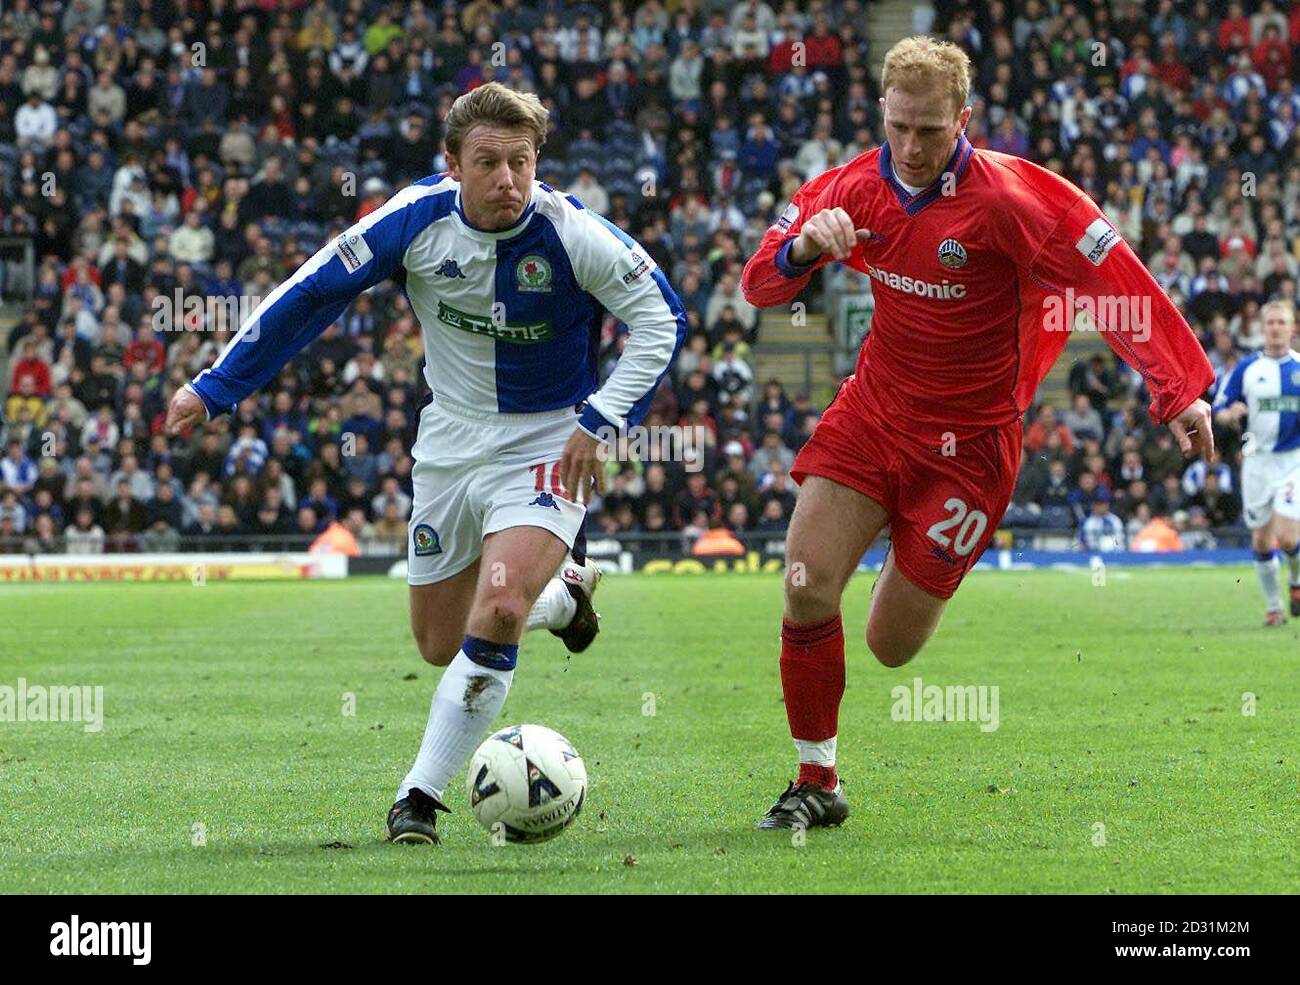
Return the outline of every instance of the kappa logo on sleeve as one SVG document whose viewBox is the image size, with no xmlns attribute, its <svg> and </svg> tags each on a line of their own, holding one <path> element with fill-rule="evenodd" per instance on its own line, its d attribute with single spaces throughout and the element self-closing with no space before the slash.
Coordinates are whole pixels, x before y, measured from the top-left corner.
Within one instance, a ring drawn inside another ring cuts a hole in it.
<svg viewBox="0 0 1300 985">
<path fill-rule="evenodd" d="M 363 267 L 373 259 L 373 254 L 358 226 L 348 230 L 340 236 L 336 242 L 336 252 L 344 264 L 350 275 Z"/>
<path fill-rule="evenodd" d="M 1097 218 L 1087 228 L 1076 244 L 1076 248 L 1093 266 L 1099 266 L 1120 238 L 1119 233 L 1103 218 Z"/>
</svg>

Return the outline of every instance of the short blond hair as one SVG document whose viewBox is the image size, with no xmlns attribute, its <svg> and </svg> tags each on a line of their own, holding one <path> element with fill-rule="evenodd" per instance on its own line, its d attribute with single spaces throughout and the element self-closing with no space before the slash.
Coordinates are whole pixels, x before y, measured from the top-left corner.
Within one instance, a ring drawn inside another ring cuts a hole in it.
<svg viewBox="0 0 1300 985">
<path fill-rule="evenodd" d="M 444 121 L 444 142 L 449 153 L 459 156 L 463 141 L 473 127 L 484 124 L 510 128 L 527 129 L 535 148 L 539 152 L 546 139 L 549 112 L 535 94 L 517 91 L 497 82 L 489 82 L 460 96 L 455 100 Z"/>
<path fill-rule="evenodd" d="M 912 95 L 938 92 L 952 100 L 957 114 L 968 104 L 970 92 L 970 60 L 963 50 L 952 42 L 938 41 L 922 34 L 900 40 L 886 53 L 882 73 L 881 93 L 886 95 L 892 86 Z"/>
<path fill-rule="evenodd" d="M 1261 323 L 1265 318 L 1270 309 L 1276 309 L 1286 313 L 1292 325 L 1296 325 L 1296 311 L 1295 307 L 1291 302 L 1281 299 L 1275 299 L 1267 302 L 1259 308 L 1259 316 Z"/>
</svg>

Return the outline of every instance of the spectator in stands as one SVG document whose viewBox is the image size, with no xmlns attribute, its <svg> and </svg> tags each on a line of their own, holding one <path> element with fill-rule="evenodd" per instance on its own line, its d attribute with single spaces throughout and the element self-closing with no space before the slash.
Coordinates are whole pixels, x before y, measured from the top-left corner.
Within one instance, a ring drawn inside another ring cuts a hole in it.
<svg viewBox="0 0 1300 985">
<path fill-rule="evenodd" d="M 1088 394 L 1080 393 L 1074 396 L 1072 406 L 1062 415 L 1061 424 L 1069 431 L 1073 445 L 1081 444 L 1086 437 L 1100 440 L 1103 434 L 1103 424 L 1101 416 Z"/>
<path fill-rule="evenodd" d="M 1027 430 L 1024 443 L 1031 452 L 1039 452 L 1048 445 L 1049 437 L 1054 436 L 1058 439 L 1060 447 L 1067 453 L 1073 450 L 1073 438 L 1068 428 L 1057 420 L 1055 409 L 1049 404 L 1044 404 L 1040 409 L 1037 417 Z"/>
<path fill-rule="evenodd" d="M 198 504 L 193 519 L 183 527 L 183 532 L 185 537 L 198 540 L 215 536 L 217 532 L 218 505 L 212 502 L 205 501 Z"/>
<path fill-rule="evenodd" d="M 767 502 L 775 500 L 781 504 L 783 516 L 789 517 L 793 513 L 796 497 L 796 487 L 786 468 L 775 465 L 759 479 L 758 488 L 759 503 L 764 509 Z"/>
<path fill-rule="evenodd" d="M 609 197 L 605 189 L 597 179 L 595 173 L 589 168 L 584 167 L 579 169 L 574 181 L 567 189 L 567 193 L 577 198 L 585 207 L 603 215 L 609 211 Z"/>
<path fill-rule="evenodd" d="M 703 527 L 706 528 L 721 518 L 720 502 L 716 492 L 708 486 L 707 476 L 700 472 L 694 472 L 687 476 L 684 489 L 677 495 L 675 503 L 675 517 L 679 528 L 683 528 L 703 518 Z"/>
<path fill-rule="evenodd" d="M 11 390 L 27 398 L 46 398 L 50 396 L 52 385 L 50 365 L 47 358 L 42 358 L 38 351 L 38 341 L 28 338 L 21 343 L 20 358 L 13 364 L 11 378 Z"/>
<path fill-rule="evenodd" d="M 1186 467 L 1182 475 L 1182 489 L 1185 496 L 1192 497 L 1207 488 L 1210 475 L 1215 475 L 1217 479 L 1216 491 L 1231 492 L 1233 488 L 1232 483 L 1232 473 L 1230 465 L 1221 459 L 1211 466 L 1204 458 L 1199 458 Z"/>
<path fill-rule="evenodd" d="M 103 553 L 106 539 L 105 531 L 96 521 L 94 513 L 89 509 L 83 507 L 76 512 L 74 525 L 66 531 L 65 538 L 67 554 L 94 555 Z"/>
<path fill-rule="evenodd" d="M 130 482 L 126 479 L 120 479 L 115 486 L 115 497 L 108 504 L 104 512 L 105 530 L 115 550 L 130 550 L 134 542 L 134 537 L 144 530 L 148 520 L 145 505 L 132 495 Z"/>
<path fill-rule="evenodd" d="M 1088 514 L 1082 521 L 1080 528 L 1080 541 L 1084 549 L 1095 552 L 1114 552 L 1126 550 L 1126 532 L 1123 522 L 1110 511 L 1110 496 L 1104 489 L 1099 489 L 1091 501 Z"/>
<path fill-rule="evenodd" d="M 733 337 L 730 341 L 724 341 L 723 346 L 722 357 L 714 366 L 713 377 L 718 387 L 719 394 L 729 398 L 739 399 L 742 403 L 748 405 L 752 398 L 753 371 L 739 353 L 736 341 Z"/>
<path fill-rule="evenodd" d="M 1240 497 L 1234 491 L 1220 489 L 1220 472 L 1208 471 L 1204 477 L 1204 485 L 1186 500 L 1187 508 L 1200 508 L 1211 527 L 1226 527 L 1234 525 L 1238 521 L 1241 511 Z"/>
<path fill-rule="evenodd" d="M 37 482 L 37 467 L 26 455 L 21 440 L 14 439 L 9 442 L 6 457 L 0 461 L 0 485 L 11 493 L 14 503 L 17 504 L 17 497 L 28 493 Z"/>
<path fill-rule="evenodd" d="M 1095 354 L 1086 361 L 1077 361 L 1071 366 L 1068 376 L 1068 385 L 1072 396 L 1085 395 L 1095 410 L 1100 413 L 1104 412 L 1110 399 L 1114 394 L 1115 383 L 1113 375 L 1106 369 L 1104 360 L 1101 355 Z"/>
</svg>

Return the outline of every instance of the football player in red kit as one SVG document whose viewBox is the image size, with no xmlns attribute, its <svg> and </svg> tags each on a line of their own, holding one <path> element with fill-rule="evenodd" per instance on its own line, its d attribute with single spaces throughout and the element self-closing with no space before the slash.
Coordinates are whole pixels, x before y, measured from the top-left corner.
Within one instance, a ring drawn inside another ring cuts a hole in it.
<svg viewBox="0 0 1300 985">
<path fill-rule="evenodd" d="M 1201 398 L 1215 377 L 1195 335 L 1136 255 L 1088 197 L 1070 182 L 1028 161 L 972 147 L 963 134 L 969 118 L 969 61 L 959 47 L 916 36 L 899 42 L 886 56 L 881 85 L 886 144 L 805 183 L 744 268 L 742 287 L 749 302 L 762 308 L 788 304 L 804 289 L 813 271 L 836 260 L 870 276 L 877 306 L 853 376 L 847 378 L 790 470 L 801 489 L 789 531 L 780 670 L 788 721 L 799 755 L 799 775 L 758 825 L 766 829 L 841 824 L 849 811 L 835 767 L 838 709 L 844 690 L 844 637 L 839 607 L 843 590 L 870 544 L 889 525 L 891 549 L 873 592 L 865 639 L 875 656 L 890 668 L 905 664 L 934 633 L 947 601 L 992 537 L 1010 500 L 1020 460 L 1023 414 L 1067 338 L 1079 309 L 1087 312 L 1112 348 L 1141 375 L 1152 398 L 1150 416 L 1171 428 L 1185 456 L 1214 458 L 1209 406 Z"/>
</svg>

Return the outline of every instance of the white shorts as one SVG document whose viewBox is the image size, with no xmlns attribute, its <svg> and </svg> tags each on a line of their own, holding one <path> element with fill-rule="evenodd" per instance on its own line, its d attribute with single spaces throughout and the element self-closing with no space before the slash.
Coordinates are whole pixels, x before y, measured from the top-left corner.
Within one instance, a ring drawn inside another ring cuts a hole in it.
<svg viewBox="0 0 1300 985">
<path fill-rule="evenodd" d="M 1244 457 L 1242 469 L 1242 494 L 1245 524 L 1250 530 L 1259 529 L 1269 522 L 1274 514 L 1293 520 L 1300 520 L 1300 449 L 1281 452 L 1258 452 Z"/>
<path fill-rule="evenodd" d="M 548 529 L 571 549 L 581 530 L 586 508 L 559 495 L 560 482 L 559 465 L 566 443 L 575 430 L 578 415 L 570 408 L 531 414 L 504 414 L 480 411 L 436 399 L 423 409 L 413 453 L 413 502 L 408 541 L 408 583 L 415 586 L 436 583 L 458 574 L 480 557 L 485 535 L 516 526 L 534 526 Z"/>
</svg>

